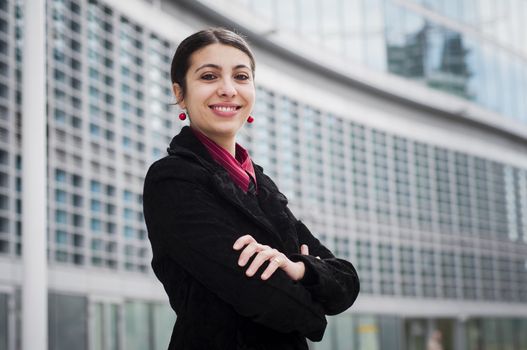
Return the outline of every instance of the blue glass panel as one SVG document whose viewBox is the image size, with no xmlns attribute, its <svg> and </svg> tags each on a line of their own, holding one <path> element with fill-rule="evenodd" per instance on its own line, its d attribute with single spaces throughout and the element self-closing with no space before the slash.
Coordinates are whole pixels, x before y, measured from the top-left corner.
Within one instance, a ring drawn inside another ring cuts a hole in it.
<svg viewBox="0 0 527 350">
<path fill-rule="evenodd" d="M 275 17 L 278 22 L 278 27 L 293 31 L 298 31 L 298 19 L 297 0 L 281 0 L 279 5 L 279 9 L 275 13 Z"/>
<path fill-rule="evenodd" d="M 317 15 L 318 11 L 318 4 L 317 0 L 302 0 L 301 6 L 297 8 L 299 21 L 298 26 L 300 33 L 307 39 L 316 41 L 319 37 L 320 33 L 319 28 L 319 19 Z"/>
<path fill-rule="evenodd" d="M 366 64 L 375 69 L 382 71 L 386 69 L 386 47 L 384 31 L 383 4 L 381 0 L 369 0 L 364 2 L 364 6 L 365 28 L 364 27 L 366 50 L 366 58 L 367 56 Z"/>
<path fill-rule="evenodd" d="M 342 52 L 342 41 L 341 37 L 342 29 L 342 14 L 339 0 L 324 0 L 321 4 L 320 8 L 321 32 L 321 38 L 322 44 L 333 52 Z"/>
<path fill-rule="evenodd" d="M 484 89 L 485 83 L 481 45 L 477 42 L 469 38 L 465 38 L 465 49 L 467 54 L 466 58 L 467 70 L 467 95 L 466 97 L 479 103 L 483 104 L 486 98 Z"/>
<path fill-rule="evenodd" d="M 365 19 L 363 14 L 364 10 L 364 3 L 360 0 L 350 0 L 342 2 L 342 11 L 344 18 L 343 28 L 344 54 L 349 57 L 354 61 L 363 63 L 366 62 L 365 51 L 365 38 L 363 32 L 364 23 Z"/>
<path fill-rule="evenodd" d="M 512 64 L 510 55 L 503 51 L 498 51 L 498 79 L 495 83 L 499 84 L 499 88 L 500 98 L 497 100 L 498 104 L 498 111 L 506 115 L 507 116 L 512 117 L 515 113 L 515 101 L 514 80 L 512 68 Z"/>
</svg>

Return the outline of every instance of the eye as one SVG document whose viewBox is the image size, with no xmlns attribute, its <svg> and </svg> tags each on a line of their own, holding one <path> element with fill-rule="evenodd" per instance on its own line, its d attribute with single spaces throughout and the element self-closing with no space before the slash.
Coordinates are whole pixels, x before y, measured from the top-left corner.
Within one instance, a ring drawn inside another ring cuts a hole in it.
<svg viewBox="0 0 527 350">
<path fill-rule="evenodd" d="M 217 76 L 211 73 L 207 73 L 203 75 L 202 74 L 201 79 L 206 80 L 210 80 L 208 81 L 215 79 L 216 77 Z"/>
<path fill-rule="evenodd" d="M 250 78 L 248 74 L 244 73 L 238 73 L 240 74 L 236 74 L 235 77 L 236 80 L 240 80 L 244 81 L 245 80 L 249 80 Z"/>
</svg>

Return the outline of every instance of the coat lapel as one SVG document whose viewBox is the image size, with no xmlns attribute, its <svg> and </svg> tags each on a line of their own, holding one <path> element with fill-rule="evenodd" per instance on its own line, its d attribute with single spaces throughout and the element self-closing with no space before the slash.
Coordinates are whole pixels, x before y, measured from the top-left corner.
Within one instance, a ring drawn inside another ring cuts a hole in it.
<svg viewBox="0 0 527 350">
<path fill-rule="evenodd" d="M 273 224 L 280 237 L 287 249 L 283 252 L 294 253 L 299 253 L 299 245 L 298 238 L 295 233 L 296 231 L 295 227 L 296 218 L 288 216 L 289 211 L 287 208 L 288 200 L 278 189 L 272 180 L 263 173 L 263 169 L 259 166 L 255 164 L 255 171 L 259 190 L 258 199 L 261 210 L 263 210 L 266 216 Z"/>
<path fill-rule="evenodd" d="M 243 192 L 231 179 L 226 171 L 222 168 L 213 174 L 213 183 L 218 193 L 225 199 L 237 207 L 242 212 L 260 226 L 264 228 L 271 236 L 273 240 L 283 248 L 283 244 L 280 236 L 276 231 L 271 222 L 267 218 L 264 212 L 260 209 L 257 199 Z"/>
<path fill-rule="evenodd" d="M 281 236 L 271 222 L 267 219 L 266 214 L 260 208 L 258 201 L 252 195 L 248 195 L 233 182 L 226 170 L 214 161 L 206 149 L 194 135 L 189 127 L 185 126 L 178 135 L 174 137 L 168 150 L 168 154 L 178 154 L 188 157 L 192 157 L 212 173 L 212 184 L 219 195 L 236 207 L 258 225 L 266 230 L 273 241 L 277 244 L 276 248 L 280 250 L 284 250 L 284 243 Z M 267 182 L 262 182 L 262 187 L 260 183 L 262 176 L 257 177 L 258 188 L 264 190 Z"/>
</svg>

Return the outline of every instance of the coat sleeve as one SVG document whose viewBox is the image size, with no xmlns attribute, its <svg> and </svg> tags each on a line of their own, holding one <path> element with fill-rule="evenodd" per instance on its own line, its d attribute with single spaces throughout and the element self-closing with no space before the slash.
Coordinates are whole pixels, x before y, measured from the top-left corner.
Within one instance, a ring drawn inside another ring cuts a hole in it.
<svg viewBox="0 0 527 350">
<path fill-rule="evenodd" d="M 322 304 L 327 315 L 334 315 L 343 312 L 353 304 L 358 295 L 360 287 L 358 275 L 354 267 L 350 262 L 335 257 L 319 240 L 314 237 L 304 223 L 296 219 L 296 227 L 300 245 L 305 243 L 309 248 L 309 255 L 294 254 L 289 257 L 291 261 L 303 261 L 306 267 L 306 272 L 304 278 L 300 281 L 311 293 L 314 299 Z"/>
<path fill-rule="evenodd" d="M 321 340 L 327 323 L 323 308 L 320 303 L 314 301 L 309 291 L 300 283 L 292 281 L 282 270 L 276 272 L 266 281 L 261 280 L 258 276 L 248 277 L 244 274 L 247 267 L 240 267 L 237 263 L 240 253 L 232 248 L 235 240 L 248 232 L 239 232 L 226 210 L 211 193 L 205 190 L 204 186 L 186 178 L 179 178 L 173 172 L 174 168 L 153 165 L 146 176 L 143 197 L 144 213 L 149 236 L 154 254 L 162 254 L 178 264 L 197 280 L 223 300 L 234 308 L 237 313 L 256 322 L 283 333 L 297 332 L 314 341 Z"/>
</svg>

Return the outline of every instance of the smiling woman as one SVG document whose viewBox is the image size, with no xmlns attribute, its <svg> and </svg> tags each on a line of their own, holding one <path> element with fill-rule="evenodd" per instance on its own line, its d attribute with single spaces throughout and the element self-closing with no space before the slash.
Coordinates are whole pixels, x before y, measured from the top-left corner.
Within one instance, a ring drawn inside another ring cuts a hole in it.
<svg viewBox="0 0 527 350">
<path fill-rule="evenodd" d="M 234 140 L 246 121 L 252 121 L 251 113 L 255 99 L 254 73 L 255 67 L 253 54 L 242 37 L 225 29 L 216 28 L 200 31 L 185 39 L 176 50 L 171 69 L 172 86 L 179 105 L 188 115 L 191 124 L 173 138 L 166 157 L 152 164 L 145 178 L 144 191 L 144 215 L 153 252 L 152 266 L 156 275 L 163 284 L 177 318 L 168 349 L 308 349 L 306 337 L 314 341 L 322 340 L 327 321 L 325 316 L 340 313 L 352 305 L 359 293 L 359 279 L 351 262 L 337 258 L 313 236 L 304 224 L 295 218 L 287 206 L 287 200 L 260 166 L 253 163 L 247 151 Z"/>
</svg>

